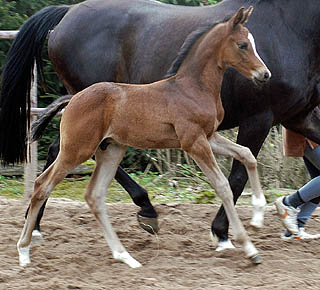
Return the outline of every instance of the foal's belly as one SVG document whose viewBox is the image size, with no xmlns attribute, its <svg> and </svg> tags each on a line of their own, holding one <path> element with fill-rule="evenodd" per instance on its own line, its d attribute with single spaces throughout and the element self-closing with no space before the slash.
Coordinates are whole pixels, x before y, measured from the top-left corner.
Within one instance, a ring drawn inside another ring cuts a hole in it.
<svg viewBox="0 0 320 290">
<path fill-rule="evenodd" d="M 144 149 L 155 149 L 176 148 L 180 148 L 181 146 L 173 126 L 170 124 L 148 124 L 148 122 L 143 122 L 140 124 L 134 124 L 130 123 L 113 126 L 111 125 L 112 131 L 109 137 L 121 144 L 137 148 Z"/>
</svg>

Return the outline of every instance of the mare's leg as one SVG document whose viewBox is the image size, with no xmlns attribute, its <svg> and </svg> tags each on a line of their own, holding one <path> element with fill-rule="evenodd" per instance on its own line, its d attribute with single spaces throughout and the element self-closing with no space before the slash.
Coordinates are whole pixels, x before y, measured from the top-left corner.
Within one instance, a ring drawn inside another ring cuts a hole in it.
<svg viewBox="0 0 320 290">
<path fill-rule="evenodd" d="M 208 178 L 211 184 L 216 191 L 218 195 L 222 200 L 227 215 L 235 235 L 236 240 L 238 240 L 244 249 L 246 256 L 256 263 L 260 263 L 262 259 L 258 256 L 258 252 L 251 242 L 249 237 L 240 220 L 235 208 L 233 201 L 232 192 L 228 181 L 219 168 L 214 157 L 209 143 L 205 136 L 201 134 L 193 144 L 185 146 L 183 138 L 181 141 L 182 149 L 186 151 L 195 161 Z M 185 141 L 190 143 L 190 140 Z"/>
<path fill-rule="evenodd" d="M 257 162 L 255 158 L 251 152 L 249 148 L 239 145 L 216 133 L 210 138 L 209 142 L 214 153 L 225 156 L 232 157 L 237 160 L 241 162 L 245 167 L 247 171 L 252 189 L 253 193 L 252 198 L 252 204 L 254 207 L 251 225 L 257 228 L 261 228 L 263 226 L 264 214 L 264 209 L 266 202 L 261 186 L 257 170 Z"/>
<path fill-rule="evenodd" d="M 119 183 L 120 185 L 124 187 L 131 197 L 134 203 L 142 209 L 137 213 L 137 217 L 139 224 L 143 229 L 152 234 L 159 232 L 159 227 L 158 223 L 157 214 L 149 199 L 147 191 L 138 184 L 119 166 L 116 173 L 115 178 Z"/>
<path fill-rule="evenodd" d="M 258 154 L 264 141 L 267 136 L 272 125 L 273 117 L 268 111 L 266 114 L 255 116 L 248 118 L 240 125 L 238 134 L 237 143 L 249 148 L 254 156 L 256 157 Z M 234 160 L 229 178 L 230 185 L 233 192 L 234 200 L 235 203 L 240 196 L 248 179 L 248 176 L 245 168 L 238 160 Z M 212 231 L 218 238 L 220 242 L 228 242 L 228 233 L 229 223 L 223 206 L 221 206 L 215 218 L 212 223 Z"/>
<path fill-rule="evenodd" d="M 58 183 L 74 168 L 82 162 L 72 161 L 72 157 L 71 155 L 69 160 L 65 160 L 63 157 L 59 158 L 44 172 L 36 179 L 34 188 L 34 192 L 31 198 L 31 200 L 28 214 L 26 218 L 24 227 L 21 234 L 20 238 L 17 244 L 17 248 L 19 253 L 19 260 L 21 266 L 25 266 L 30 263 L 29 250 L 32 234 L 35 225 L 39 210 L 43 204 L 48 198 L 51 192 Z"/>
<path fill-rule="evenodd" d="M 104 236 L 112 252 L 114 258 L 123 262 L 124 262 L 133 268 L 139 267 L 142 265 L 131 257 L 124 247 L 121 243 L 117 235 L 114 231 L 107 215 L 105 201 L 105 193 L 115 175 L 117 169 L 126 151 L 126 147 L 124 146 L 113 144 L 109 144 L 105 150 L 99 148 L 96 152 L 96 167 L 93 173 L 86 191 L 85 198 L 96 218 L 102 227 L 104 234 Z"/>
</svg>

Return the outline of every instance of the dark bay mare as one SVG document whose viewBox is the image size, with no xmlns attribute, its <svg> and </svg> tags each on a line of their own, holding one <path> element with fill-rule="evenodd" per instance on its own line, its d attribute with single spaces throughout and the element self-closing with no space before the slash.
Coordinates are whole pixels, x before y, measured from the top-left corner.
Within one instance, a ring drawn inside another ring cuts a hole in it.
<svg viewBox="0 0 320 290">
<path fill-rule="evenodd" d="M 140 85 L 109 82 L 102 82 L 94 84 L 74 95 L 66 108 L 61 120 L 60 130 L 61 138 L 59 154 L 54 162 L 36 179 L 29 210 L 17 247 L 19 254 L 20 265 L 24 266 L 30 263 L 29 250 L 34 226 L 40 209 L 56 185 L 63 180 L 70 171 L 94 155 L 96 160 L 96 165 L 85 193 L 85 199 L 103 229 L 104 236 L 112 252 L 114 258 L 123 262 L 134 268 L 142 266 L 124 248 L 112 226 L 106 213 L 105 198 L 106 190 L 109 186 L 126 151 L 128 146 L 144 149 L 180 148 L 191 156 L 206 175 L 222 201 L 235 236 L 241 245 L 247 257 L 255 263 L 261 262 L 258 252 L 250 240 L 237 214 L 233 200 L 233 194 L 227 179 L 220 170 L 214 157 L 214 153 L 236 158 L 245 165 L 256 200 L 262 205 L 266 203 L 259 181 L 256 160 L 249 149 L 232 142 L 215 132 L 225 116 L 220 96 L 221 87 L 225 70 L 229 67 L 233 67 L 250 80 L 263 83 L 269 80 L 271 74 L 257 53 L 253 36 L 243 25 L 248 20 L 253 8 L 249 7 L 246 11 L 243 7 L 230 19 L 199 30 L 188 36 L 169 72 L 171 76 L 161 81 Z M 264 220 L 259 220 L 261 227 Z"/>
<path fill-rule="evenodd" d="M 242 6 L 254 5 L 255 9 L 247 25 L 255 38 L 258 52 L 273 73 L 271 81 L 261 89 L 257 88 L 235 71 L 231 69 L 225 73 L 221 95 L 226 117 L 217 129 L 226 129 L 239 126 L 237 143 L 249 147 L 256 157 L 271 127 L 276 124 L 280 124 L 313 140 L 320 144 L 320 119 L 315 106 L 320 103 L 320 5 L 315 0 L 226 0 L 214 6 L 206 7 L 186 7 L 167 5 L 153 1 L 141 0 L 89 0 L 77 5 L 50 7 L 43 9 L 28 20 L 23 26 L 9 53 L 7 66 L 3 74 L 1 98 L 0 133 L 0 158 L 7 163 L 22 161 L 25 157 L 25 105 L 29 99 L 27 93 L 30 83 L 33 60 L 40 61 L 40 53 L 48 31 L 54 29 L 49 38 L 49 54 L 55 70 L 71 95 L 94 83 L 102 81 L 111 81 L 133 83 L 147 83 L 162 79 L 176 56 L 187 35 L 201 27 L 221 20 L 227 15 L 231 15 Z M 141 207 L 140 217 L 151 218 L 144 223 L 151 225 L 157 215 L 148 198 L 147 192 L 136 184 L 119 168 L 115 177 L 127 190 L 135 203 Z M 238 161 L 234 161 L 229 179 L 235 200 L 239 197 L 247 181 L 247 174 L 245 168 Z M 228 221 L 222 206 L 212 224 L 212 231 L 223 242 L 228 241 Z M 58 149 L 59 139 L 55 147 L 51 147 L 48 164 L 55 159 Z"/>
</svg>

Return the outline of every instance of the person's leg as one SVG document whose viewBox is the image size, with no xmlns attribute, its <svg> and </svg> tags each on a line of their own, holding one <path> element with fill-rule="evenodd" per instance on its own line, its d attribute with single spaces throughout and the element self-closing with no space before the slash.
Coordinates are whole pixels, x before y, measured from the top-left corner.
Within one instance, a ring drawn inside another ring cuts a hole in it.
<svg viewBox="0 0 320 290">
<path fill-rule="evenodd" d="M 303 158 L 307 169 L 312 179 L 320 175 L 320 146 L 319 146 L 314 149 L 313 149 L 307 144 L 305 152 L 305 156 Z M 313 212 L 317 207 L 319 204 L 320 200 L 320 196 L 311 200 L 301 207 L 301 210 L 298 216 L 298 221 L 300 220 L 304 223 L 306 223 Z"/>
<path fill-rule="evenodd" d="M 317 146 L 317 147 L 313 149 L 310 147 L 308 143 L 307 142 L 306 147 L 304 154 L 304 160 L 307 168 L 312 179 L 313 178 L 317 176 L 320 175 L 320 146 Z"/>
<path fill-rule="evenodd" d="M 303 159 L 310 176 L 312 179 L 320 175 L 320 147 L 318 147 L 313 150 L 311 149 L 309 145 L 308 145 L 304 156 Z M 311 200 L 304 204 L 300 207 L 300 212 L 298 215 L 298 224 L 299 228 L 304 226 L 314 211 L 318 206 L 320 201 L 320 197 L 318 197 Z M 308 158 L 310 158 L 310 162 Z M 315 151 L 313 152 L 310 151 Z"/>
<path fill-rule="evenodd" d="M 295 208 L 300 207 L 300 212 L 293 211 L 293 215 L 297 214 L 297 224 L 299 233 L 304 235 L 306 239 L 307 238 L 312 238 L 312 236 L 304 232 L 304 227 L 306 223 L 318 205 L 320 200 L 320 192 L 319 188 L 320 182 L 320 146 L 313 149 L 307 144 L 305 152 L 304 161 L 307 169 L 310 175 L 313 179 L 295 193 L 289 196 L 282 199 L 283 203 L 287 206 Z M 290 237 L 291 235 L 290 231 L 287 229 L 284 234 L 284 237 Z M 289 222 L 290 224 L 294 217 Z M 281 204 L 277 206 L 281 207 Z"/>
<path fill-rule="evenodd" d="M 296 192 L 290 195 L 283 198 L 282 199 L 284 206 L 290 208 L 293 212 L 297 214 L 297 219 L 299 219 L 303 225 L 308 219 L 317 206 L 319 201 L 320 193 L 320 176 L 317 176 L 310 181 L 301 188 Z M 298 206 L 303 211 L 299 213 Z"/>
<path fill-rule="evenodd" d="M 303 157 L 305 165 L 308 171 L 311 178 L 313 179 L 318 176 L 320 175 L 320 146 L 319 146 L 314 149 L 311 148 L 308 143 L 307 143 L 304 157 Z M 298 223 L 299 229 L 301 226 L 301 228 L 305 226 L 306 222 L 307 222 L 314 211 L 318 206 L 320 201 L 320 196 L 317 196 L 319 197 L 314 198 L 302 205 L 301 205 L 299 214 L 298 215 Z M 319 191 L 319 195 L 320 195 L 320 189 Z"/>
<path fill-rule="evenodd" d="M 300 212 L 299 212 L 297 220 L 298 222 L 298 227 L 300 228 L 304 228 L 307 222 L 312 214 L 318 206 L 318 203 L 314 203 L 311 201 L 304 203 L 300 208 Z"/>
<path fill-rule="evenodd" d="M 296 208 L 303 205 L 305 203 L 310 201 L 316 204 L 319 203 L 320 191 L 320 179 L 319 174 L 315 175 L 317 170 L 318 170 L 320 174 L 320 147 L 316 147 L 313 151 L 307 143 L 305 152 L 305 156 L 306 164 L 308 171 L 310 168 L 310 175 L 315 177 L 296 192 L 288 196 L 283 199 L 284 204 Z"/>
<path fill-rule="evenodd" d="M 312 179 L 320 175 L 320 169 L 319 169 L 315 166 L 314 166 L 312 162 L 311 163 L 305 155 L 303 158 L 303 159 L 308 172 L 311 178 Z"/>
</svg>

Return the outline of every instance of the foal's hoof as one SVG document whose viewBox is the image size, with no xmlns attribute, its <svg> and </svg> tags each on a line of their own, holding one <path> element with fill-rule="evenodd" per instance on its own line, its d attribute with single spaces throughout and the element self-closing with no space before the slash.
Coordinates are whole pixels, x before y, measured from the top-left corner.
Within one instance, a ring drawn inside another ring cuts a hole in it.
<svg viewBox="0 0 320 290">
<path fill-rule="evenodd" d="M 148 232 L 152 234 L 154 234 L 158 233 L 159 229 L 160 229 L 158 224 L 158 220 L 159 219 L 155 218 L 144 217 L 138 214 L 137 215 L 137 219 L 140 226 L 142 228 Z"/>
<path fill-rule="evenodd" d="M 264 261 L 263 260 L 259 255 L 255 255 L 255 256 L 249 258 L 253 264 L 260 264 Z"/>
</svg>

